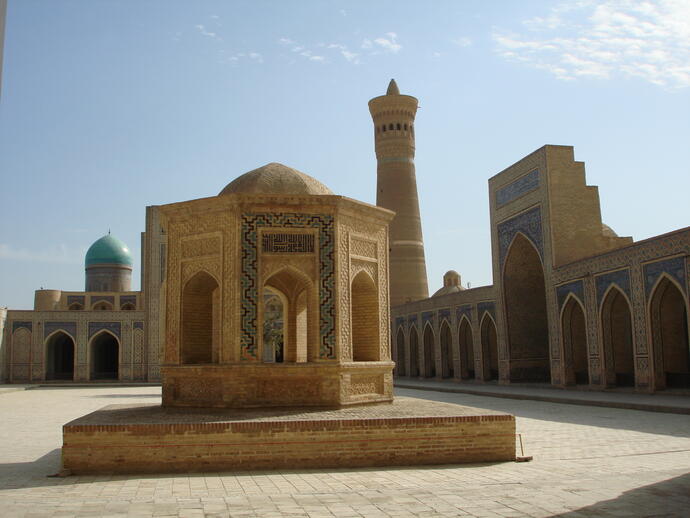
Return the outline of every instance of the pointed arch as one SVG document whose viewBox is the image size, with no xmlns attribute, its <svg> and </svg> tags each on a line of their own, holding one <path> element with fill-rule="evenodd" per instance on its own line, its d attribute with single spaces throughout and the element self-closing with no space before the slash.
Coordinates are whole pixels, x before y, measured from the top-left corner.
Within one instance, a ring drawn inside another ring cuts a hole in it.
<svg viewBox="0 0 690 518">
<path fill-rule="evenodd" d="M 92 304 L 92 310 L 103 311 L 112 311 L 113 309 L 113 305 L 109 302 L 105 300 L 100 300 Z"/>
<path fill-rule="evenodd" d="M 461 376 L 460 374 L 461 379 L 474 379 L 475 375 L 474 356 L 474 344 L 472 326 L 470 321 L 464 314 L 460 321 L 458 329 L 460 362 Z"/>
<path fill-rule="evenodd" d="M 562 307 L 560 318 L 561 336 L 564 352 L 566 384 L 587 385 L 589 382 L 586 323 L 584 306 L 576 295 L 569 293 Z"/>
<path fill-rule="evenodd" d="M 63 330 L 56 330 L 49 335 L 44 341 L 45 355 L 45 380 L 74 380 L 75 349 L 75 340 L 69 333 Z"/>
<path fill-rule="evenodd" d="M 72 311 L 76 311 L 83 310 L 84 308 L 83 304 L 82 304 L 78 302 L 73 302 L 75 303 L 70 304 L 68 308 L 68 310 Z"/>
<path fill-rule="evenodd" d="M 612 283 L 603 296 L 600 311 L 600 318 L 606 377 L 606 385 L 611 386 L 634 386 L 634 360 L 631 304 L 624 292 L 617 284 Z"/>
<path fill-rule="evenodd" d="M 396 374 L 399 376 L 406 376 L 406 369 L 405 338 L 403 328 L 402 326 L 399 326 L 396 335 Z"/>
<path fill-rule="evenodd" d="M 377 286 L 373 279 L 366 271 L 362 270 L 353 278 L 351 286 L 351 311 L 352 333 L 352 348 L 354 361 L 380 361 L 379 304 Z"/>
<path fill-rule="evenodd" d="M 487 311 L 482 315 L 480 327 L 483 365 L 483 378 L 485 381 L 492 380 L 498 380 L 499 375 L 497 337 L 496 325 L 491 315 Z"/>
<path fill-rule="evenodd" d="M 441 370 L 441 378 L 454 378 L 454 369 L 452 349 L 452 335 L 450 326 L 447 320 L 443 319 L 440 329 Z"/>
<path fill-rule="evenodd" d="M 503 268 L 503 288 L 504 304 L 507 323 L 507 339 L 510 363 L 510 381 L 533 381 L 546 382 L 550 381 L 549 339 L 544 271 L 541 256 L 531 240 L 522 233 L 517 231 L 508 249 Z"/>
<path fill-rule="evenodd" d="M 436 376 L 435 355 L 435 350 L 436 346 L 435 341 L 435 335 L 431 325 L 428 321 L 424 327 L 423 342 L 424 356 L 423 360 L 424 372 L 424 377 L 428 378 L 432 378 Z"/>
<path fill-rule="evenodd" d="M 117 336 L 108 330 L 102 329 L 91 338 L 89 344 L 90 380 L 115 380 L 119 379 L 120 347 L 120 342 Z"/>
<path fill-rule="evenodd" d="M 677 387 L 686 388 L 690 387 L 690 343 L 688 335 L 688 305 L 682 289 L 676 280 L 664 272 L 656 282 L 652 290 L 648 305 L 649 309 L 651 333 L 652 351 L 655 361 L 655 388 L 660 389 L 668 387 Z"/>
<path fill-rule="evenodd" d="M 306 273 L 290 265 L 286 265 L 271 273 L 264 282 L 264 287 L 282 296 L 283 310 L 283 361 L 288 362 L 305 362 L 318 355 L 317 342 L 311 329 L 316 317 L 316 311 L 314 301 L 314 286 L 312 281 Z M 264 361 L 276 361 L 280 360 L 279 351 L 275 351 L 276 357 L 269 348 L 269 344 L 264 342 Z M 262 313 L 265 324 L 266 322 L 266 314 Z"/>
<path fill-rule="evenodd" d="M 416 324 L 412 324 L 409 331 L 409 341 L 410 346 L 409 348 L 410 362 L 409 377 L 419 377 L 420 373 L 419 368 L 419 333 L 417 329 Z"/>
<path fill-rule="evenodd" d="M 220 291 L 219 284 L 215 277 L 205 270 L 199 270 L 184 285 L 182 296 L 181 341 L 181 363 L 186 364 L 196 364 L 215 363 L 219 362 L 220 336 Z"/>
</svg>

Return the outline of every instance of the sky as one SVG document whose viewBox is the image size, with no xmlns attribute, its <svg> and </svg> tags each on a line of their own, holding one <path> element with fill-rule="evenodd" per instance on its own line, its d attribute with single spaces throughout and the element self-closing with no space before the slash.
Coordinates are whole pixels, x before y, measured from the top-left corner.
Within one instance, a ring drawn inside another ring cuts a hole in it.
<svg viewBox="0 0 690 518">
<path fill-rule="evenodd" d="M 546 144 L 574 145 L 576 159 L 585 163 L 588 184 L 599 186 L 603 221 L 622 236 L 644 239 L 690 225 L 690 4 L 687 0 L 631 1 L 414 1 L 44 0 L 8 0 L 0 110 L 0 306 L 31 310 L 35 289 L 84 290 L 84 255 L 90 244 L 109 231 L 129 245 L 134 257 L 133 289 L 140 289 L 140 234 L 144 229 L 145 207 L 215 195 L 235 177 L 270 162 L 280 162 L 314 176 L 338 194 L 375 204 L 376 166 L 372 125 L 367 100 L 384 93 L 390 79 L 395 78 L 402 92 L 420 99 L 416 123 L 416 169 L 431 294 L 442 285 L 442 274 L 451 268 L 460 272 L 464 286 L 492 284 L 488 191 L 487 179 Z"/>
</svg>

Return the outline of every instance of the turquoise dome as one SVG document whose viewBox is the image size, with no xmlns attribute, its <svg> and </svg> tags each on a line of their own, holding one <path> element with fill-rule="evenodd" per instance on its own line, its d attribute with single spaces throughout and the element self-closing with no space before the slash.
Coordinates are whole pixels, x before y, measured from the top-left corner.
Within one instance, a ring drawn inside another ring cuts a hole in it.
<svg viewBox="0 0 690 518">
<path fill-rule="evenodd" d="M 133 263 L 130 251 L 126 244 L 108 233 L 93 243 L 86 253 L 85 262 L 85 267 L 102 264 L 117 264 L 131 267 Z"/>
</svg>

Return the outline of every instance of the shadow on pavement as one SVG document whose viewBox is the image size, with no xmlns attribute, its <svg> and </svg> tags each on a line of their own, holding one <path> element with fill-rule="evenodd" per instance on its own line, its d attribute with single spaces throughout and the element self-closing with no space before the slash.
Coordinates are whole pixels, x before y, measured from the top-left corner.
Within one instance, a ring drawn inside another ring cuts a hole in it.
<svg viewBox="0 0 690 518">
<path fill-rule="evenodd" d="M 690 515 L 690 472 L 677 477 L 624 492 L 617 498 L 603 501 L 566 513 L 556 515 L 552 518 L 611 517 L 632 516 L 685 518 Z"/>
</svg>

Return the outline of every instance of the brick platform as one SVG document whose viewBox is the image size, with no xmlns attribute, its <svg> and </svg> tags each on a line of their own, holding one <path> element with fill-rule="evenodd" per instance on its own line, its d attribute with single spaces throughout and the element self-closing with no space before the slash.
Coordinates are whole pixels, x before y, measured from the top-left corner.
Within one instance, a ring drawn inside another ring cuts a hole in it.
<svg viewBox="0 0 690 518">
<path fill-rule="evenodd" d="M 250 410 L 172 409 L 154 405 L 110 405 L 64 425 L 62 454 L 63 468 L 75 474 L 100 473 L 136 473 L 203 472 L 260 469 L 279 469 L 441 464 L 513 460 L 515 456 L 515 418 L 509 414 L 451 404 L 397 397 L 393 403 L 328 410 L 304 409 L 262 409 Z"/>
</svg>

